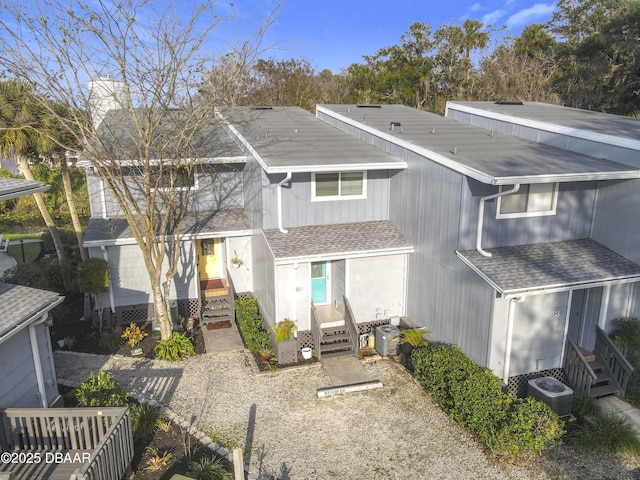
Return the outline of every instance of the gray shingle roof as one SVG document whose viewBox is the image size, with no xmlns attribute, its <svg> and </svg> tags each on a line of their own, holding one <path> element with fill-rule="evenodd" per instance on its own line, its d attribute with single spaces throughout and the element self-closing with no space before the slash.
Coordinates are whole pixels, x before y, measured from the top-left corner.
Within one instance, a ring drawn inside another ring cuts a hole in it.
<svg viewBox="0 0 640 480">
<path fill-rule="evenodd" d="M 49 189 L 50 185 L 40 182 L 20 179 L 0 177 L 0 200 L 6 200 L 23 196 L 38 192 L 42 192 Z"/>
<path fill-rule="evenodd" d="M 9 284 L 0 282 L 0 339 L 15 329 L 23 325 L 36 314 L 43 313 L 51 309 L 64 299 L 56 292 L 46 291 L 23 286 Z"/>
<path fill-rule="evenodd" d="M 324 225 L 317 225 L 289 228 L 287 234 L 283 234 L 278 229 L 265 230 L 264 235 L 276 259 L 297 259 L 319 257 L 324 258 L 343 255 L 355 255 L 374 252 L 401 252 L 406 253 L 413 250 L 413 246 L 404 237 L 389 221 L 371 221 L 364 222 Z"/>
<path fill-rule="evenodd" d="M 640 279 L 640 266 L 591 239 L 580 239 L 567 241 L 486 249 L 493 257 L 484 257 L 475 250 L 456 252 L 460 258 L 494 287 L 499 292 L 506 295 L 524 292 L 538 291 L 546 289 L 567 289 L 600 282 L 618 282 L 631 279 Z"/>
<path fill-rule="evenodd" d="M 406 163 L 400 159 L 357 139 L 318 119 L 312 114 L 298 107 L 271 107 L 265 110 L 256 110 L 245 106 L 232 109 L 225 109 L 223 114 L 227 120 L 251 146 L 264 163 L 263 167 L 269 173 L 303 172 L 327 170 L 370 169 L 406 169 Z"/>
<path fill-rule="evenodd" d="M 390 140 L 411 149 L 432 160 L 485 183 L 498 184 L 529 183 L 542 183 L 601 179 L 640 178 L 640 170 L 616 162 L 584 155 L 504 134 L 465 124 L 427 112 L 399 105 L 384 105 L 375 108 L 352 105 L 318 105 L 318 111 L 334 112 L 351 122 L 371 131 L 377 131 Z M 390 129 L 391 121 L 401 124 Z"/>
<path fill-rule="evenodd" d="M 245 232 L 251 229 L 250 223 L 244 209 L 227 209 L 192 212 L 185 217 L 182 226 L 182 235 L 195 237 L 205 235 L 228 234 L 232 232 Z M 98 218 L 90 218 L 84 237 L 84 246 L 93 246 L 114 244 L 119 241 L 133 241 L 133 235 L 125 218 L 112 218 L 108 219 Z"/>
</svg>

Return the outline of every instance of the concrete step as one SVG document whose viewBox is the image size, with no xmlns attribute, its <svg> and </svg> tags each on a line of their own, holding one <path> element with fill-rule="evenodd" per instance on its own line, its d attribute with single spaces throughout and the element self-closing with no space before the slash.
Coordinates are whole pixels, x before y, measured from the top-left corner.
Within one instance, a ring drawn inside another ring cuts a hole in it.
<svg viewBox="0 0 640 480">
<path fill-rule="evenodd" d="M 339 350 L 332 350 L 327 352 L 323 352 L 321 353 L 321 357 L 323 360 L 331 358 L 353 356 L 353 353 L 350 347 L 349 349 Z"/>
<path fill-rule="evenodd" d="M 228 316 L 208 317 L 204 317 L 203 315 L 202 319 L 202 323 L 205 324 L 223 322 L 227 321 L 232 322 L 235 320 L 232 317 Z"/>
</svg>

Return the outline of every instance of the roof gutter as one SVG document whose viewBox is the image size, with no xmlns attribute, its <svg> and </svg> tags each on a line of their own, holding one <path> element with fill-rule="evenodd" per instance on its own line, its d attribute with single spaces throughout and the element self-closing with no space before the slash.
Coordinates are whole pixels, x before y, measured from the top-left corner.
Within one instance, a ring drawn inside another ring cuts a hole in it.
<svg viewBox="0 0 640 480">
<path fill-rule="evenodd" d="M 281 233 L 286 234 L 288 233 L 288 230 L 284 229 L 283 225 L 282 210 L 282 195 L 281 191 L 283 186 L 291 180 L 292 176 L 292 171 L 287 172 L 285 177 L 282 181 L 278 183 L 276 188 L 277 190 L 277 207 L 278 227 Z"/>
<path fill-rule="evenodd" d="M 484 197 L 480 198 L 479 208 L 477 229 L 476 250 L 482 255 L 486 257 L 490 257 L 493 255 L 489 252 L 483 250 L 481 245 L 482 241 L 483 220 L 484 214 L 484 206 L 486 201 L 518 192 L 521 184 L 515 184 L 511 190 L 503 191 Z"/>
</svg>

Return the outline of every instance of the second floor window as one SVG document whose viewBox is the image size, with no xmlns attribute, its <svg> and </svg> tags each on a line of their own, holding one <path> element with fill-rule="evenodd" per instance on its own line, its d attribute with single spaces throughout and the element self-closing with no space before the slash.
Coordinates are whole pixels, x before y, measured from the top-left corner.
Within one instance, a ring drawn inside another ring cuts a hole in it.
<svg viewBox="0 0 640 480">
<path fill-rule="evenodd" d="M 344 198 L 346 199 L 365 198 L 366 194 L 366 172 L 338 172 L 334 173 L 319 173 L 313 174 L 312 183 L 312 200 L 326 200 Z"/>
<path fill-rule="evenodd" d="M 549 183 L 547 184 L 522 184 L 517 192 L 503 196 L 498 198 L 498 207 L 497 218 L 510 218 L 549 215 L 555 215 L 556 211 L 558 183 Z M 503 185 L 500 191 L 506 191 L 512 189 L 513 185 Z"/>
</svg>

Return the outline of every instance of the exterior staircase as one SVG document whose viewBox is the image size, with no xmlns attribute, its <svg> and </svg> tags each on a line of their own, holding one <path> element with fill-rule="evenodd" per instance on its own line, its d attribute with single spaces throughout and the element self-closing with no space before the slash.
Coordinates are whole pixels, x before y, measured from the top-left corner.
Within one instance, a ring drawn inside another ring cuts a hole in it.
<svg viewBox="0 0 640 480">
<path fill-rule="evenodd" d="M 597 359 L 595 355 L 593 355 L 593 360 L 588 362 L 590 367 L 596 375 L 596 378 L 591 386 L 590 393 L 590 397 L 598 398 L 611 395 L 622 396 L 623 393 L 620 387 L 614 382 L 612 377 L 606 370 L 603 363 Z"/>
<path fill-rule="evenodd" d="M 354 346 L 346 325 L 334 326 L 321 328 L 322 335 L 319 348 L 321 356 L 324 359 L 328 358 L 353 355 L 354 351 Z"/>
<path fill-rule="evenodd" d="M 204 324 L 218 323 L 227 321 L 232 322 L 235 320 L 235 315 L 233 297 L 233 289 L 228 287 L 224 281 L 224 287 L 204 290 L 201 290 L 201 322 Z"/>
<path fill-rule="evenodd" d="M 566 338 L 563 368 L 567 381 L 576 393 L 583 393 L 595 398 L 599 398 L 611 395 L 622 397 L 624 396 L 629 378 L 634 369 L 615 344 L 602 329 L 597 328 L 595 347 L 593 352 L 577 346 L 570 338 Z"/>
</svg>

